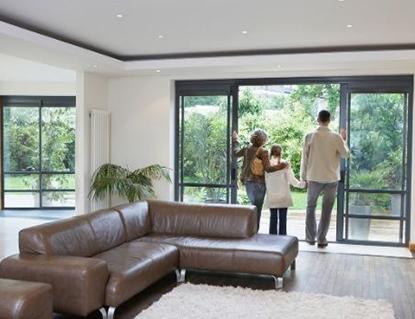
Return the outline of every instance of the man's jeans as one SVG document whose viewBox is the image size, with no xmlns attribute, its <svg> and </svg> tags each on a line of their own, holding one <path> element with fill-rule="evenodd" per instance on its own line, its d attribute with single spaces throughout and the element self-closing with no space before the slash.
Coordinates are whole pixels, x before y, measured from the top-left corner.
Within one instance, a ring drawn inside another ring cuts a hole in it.
<svg viewBox="0 0 415 319">
<path fill-rule="evenodd" d="M 306 223 L 306 241 L 311 242 L 315 242 L 317 236 L 317 242 L 321 244 L 327 243 L 326 236 L 329 228 L 332 210 L 336 196 L 337 186 L 337 182 L 330 183 L 326 183 L 312 182 L 312 181 L 308 183 L 307 200 Z M 323 193 L 322 209 L 320 221 L 318 227 L 317 234 L 316 233 L 316 222 L 315 211 L 318 198 L 321 193 Z"/>
<path fill-rule="evenodd" d="M 245 183 L 245 184 L 247 195 L 252 205 L 256 206 L 257 214 L 257 230 L 259 230 L 261 214 L 266 190 L 266 187 L 264 183 L 249 182 L 249 181 Z"/>
</svg>

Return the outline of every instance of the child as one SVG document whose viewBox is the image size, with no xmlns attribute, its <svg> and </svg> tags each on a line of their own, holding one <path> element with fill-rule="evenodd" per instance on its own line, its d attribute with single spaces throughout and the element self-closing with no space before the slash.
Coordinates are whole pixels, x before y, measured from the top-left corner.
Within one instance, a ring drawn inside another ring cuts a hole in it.
<svg viewBox="0 0 415 319">
<path fill-rule="evenodd" d="M 272 234 L 286 235 L 287 233 L 286 227 L 287 221 L 287 209 L 293 205 L 293 202 L 290 190 L 290 185 L 300 188 L 304 188 L 306 183 L 298 181 L 295 177 L 291 167 L 287 166 L 285 169 L 265 174 L 266 192 L 266 204 L 270 209 L 270 224 L 269 233 Z M 270 152 L 270 161 L 271 165 L 276 165 L 283 162 L 281 157 L 282 149 L 280 145 L 272 145 Z M 278 219 L 279 221 L 279 229 L 277 233 Z"/>
</svg>

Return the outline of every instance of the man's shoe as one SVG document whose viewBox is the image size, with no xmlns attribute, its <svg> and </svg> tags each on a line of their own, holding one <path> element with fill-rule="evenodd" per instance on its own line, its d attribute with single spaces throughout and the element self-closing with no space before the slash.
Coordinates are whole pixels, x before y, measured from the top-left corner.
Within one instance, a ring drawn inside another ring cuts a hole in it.
<svg viewBox="0 0 415 319">
<path fill-rule="evenodd" d="M 306 239 L 306 243 L 307 243 L 312 246 L 316 245 L 315 244 L 315 241 L 307 241 Z"/>
<path fill-rule="evenodd" d="M 317 247 L 318 245 L 318 248 L 323 248 L 327 247 L 328 243 L 318 243 Z"/>
</svg>

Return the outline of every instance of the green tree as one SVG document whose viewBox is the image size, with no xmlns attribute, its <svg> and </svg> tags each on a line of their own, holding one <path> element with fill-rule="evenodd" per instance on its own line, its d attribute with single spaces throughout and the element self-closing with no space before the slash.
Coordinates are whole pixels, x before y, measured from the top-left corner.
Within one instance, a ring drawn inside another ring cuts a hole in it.
<svg viewBox="0 0 415 319">
<path fill-rule="evenodd" d="M 262 114 L 264 107 L 265 101 L 260 97 L 254 93 L 253 89 L 250 87 L 245 87 L 240 91 L 239 100 L 239 116 L 242 117 L 245 115 L 249 114 L 258 116 Z"/>
</svg>

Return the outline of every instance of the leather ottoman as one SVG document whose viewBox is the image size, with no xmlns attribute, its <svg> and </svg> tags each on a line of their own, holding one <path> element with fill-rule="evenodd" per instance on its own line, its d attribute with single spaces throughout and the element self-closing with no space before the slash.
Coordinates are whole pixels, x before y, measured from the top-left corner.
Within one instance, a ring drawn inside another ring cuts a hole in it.
<svg viewBox="0 0 415 319">
<path fill-rule="evenodd" d="M 4 279 L 0 279 L 0 319 L 52 319 L 52 287 L 47 284 Z"/>
</svg>

